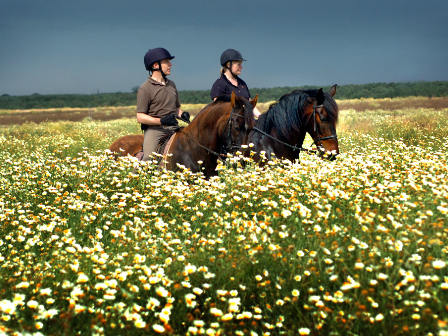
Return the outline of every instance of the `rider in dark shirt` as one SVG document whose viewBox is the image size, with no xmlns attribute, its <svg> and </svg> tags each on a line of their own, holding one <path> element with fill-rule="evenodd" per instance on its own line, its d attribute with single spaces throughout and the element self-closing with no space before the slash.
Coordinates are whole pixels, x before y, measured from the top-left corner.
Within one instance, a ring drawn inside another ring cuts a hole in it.
<svg viewBox="0 0 448 336">
<path fill-rule="evenodd" d="M 220 95 L 230 95 L 233 91 L 237 95 L 247 99 L 251 98 L 250 92 L 246 84 L 242 79 L 237 76 L 241 74 L 242 68 L 242 61 L 246 61 L 242 57 L 241 53 L 234 49 L 228 49 L 222 53 L 220 60 L 222 66 L 221 75 L 215 82 L 212 87 L 210 94 L 213 101 Z M 254 114 L 257 119 L 260 113 L 257 108 L 254 108 Z"/>
</svg>

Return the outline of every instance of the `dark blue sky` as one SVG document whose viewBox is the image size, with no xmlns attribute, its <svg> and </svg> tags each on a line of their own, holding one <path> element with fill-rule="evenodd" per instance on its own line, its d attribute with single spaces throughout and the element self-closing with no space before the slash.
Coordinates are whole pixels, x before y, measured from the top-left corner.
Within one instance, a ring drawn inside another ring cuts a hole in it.
<svg viewBox="0 0 448 336">
<path fill-rule="evenodd" d="M 311 1 L 289 0 L 230 0 L 226 1 L 204 0 L 131 0 L 127 1 L 111 0 L 0 0 L 0 94 L 25 95 L 35 93 L 48 94 L 112 92 L 130 92 L 131 88 L 142 83 L 147 77 L 142 58 L 149 48 L 166 47 L 175 57 L 170 77 L 180 90 L 208 90 L 219 75 L 221 53 L 228 48 L 238 49 L 248 61 L 243 64 L 242 77 L 251 88 L 261 87 L 371 83 L 448 80 L 448 2 L 440 0 L 369 0 Z"/>
</svg>

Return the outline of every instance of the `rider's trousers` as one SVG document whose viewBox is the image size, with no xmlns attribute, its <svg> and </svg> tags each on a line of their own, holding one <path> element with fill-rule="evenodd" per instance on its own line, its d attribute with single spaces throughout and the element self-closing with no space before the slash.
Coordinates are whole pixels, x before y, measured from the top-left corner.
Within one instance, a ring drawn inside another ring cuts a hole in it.
<svg viewBox="0 0 448 336">
<path fill-rule="evenodd" d="M 156 151 L 157 147 L 159 144 L 161 139 L 165 136 L 174 132 L 177 128 L 177 126 L 151 126 L 145 130 L 144 134 L 144 138 L 143 149 L 144 155 L 141 161 L 146 161 L 150 160 L 152 156 Z"/>
</svg>

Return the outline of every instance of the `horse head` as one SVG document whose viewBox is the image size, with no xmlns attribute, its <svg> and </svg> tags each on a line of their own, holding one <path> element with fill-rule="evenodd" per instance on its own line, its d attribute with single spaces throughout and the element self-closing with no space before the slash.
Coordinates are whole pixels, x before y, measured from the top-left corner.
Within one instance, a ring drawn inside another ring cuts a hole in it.
<svg viewBox="0 0 448 336">
<path fill-rule="evenodd" d="M 234 152 L 242 148 L 241 145 L 247 145 L 249 134 L 252 130 L 255 124 L 255 118 L 253 112 L 253 110 L 257 103 L 258 99 L 258 95 L 257 94 L 253 100 L 248 100 L 242 97 L 237 97 L 233 91 L 230 98 L 230 105 L 231 109 L 228 113 L 227 121 L 222 133 L 222 139 L 225 145 L 226 152 Z"/>
<path fill-rule="evenodd" d="M 339 153 L 338 141 L 336 133 L 336 126 L 338 119 L 338 113 L 339 113 L 337 104 L 333 98 L 336 93 L 337 84 L 333 85 L 328 93 L 323 92 L 322 87 L 318 90 L 313 102 L 309 107 L 310 111 L 305 126 L 307 131 L 311 136 L 315 144 L 320 152 L 320 156 L 328 158 L 330 160 L 334 160 Z"/>
</svg>

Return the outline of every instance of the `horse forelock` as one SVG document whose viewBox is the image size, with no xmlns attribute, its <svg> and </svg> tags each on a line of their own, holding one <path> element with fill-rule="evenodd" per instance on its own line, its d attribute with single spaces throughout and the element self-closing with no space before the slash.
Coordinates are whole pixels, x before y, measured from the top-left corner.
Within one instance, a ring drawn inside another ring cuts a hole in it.
<svg viewBox="0 0 448 336">
<path fill-rule="evenodd" d="M 250 102 L 250 101 L 245 98 L 241 97 L 238 97 L 237 107 L 239 109 L 235 112 L 241 115 L 242 112 L 244 118 L 246 131 L 247 130 L 252 128 L 255 122 L 255 119 L 253 111 L 254 108 Z M 238 110 L 241 110 L 240 113 Z"/>
<path fill-rule="evenodd" d="M 251 128 L 255 122 L 255 118 L 253 112 L 253 107 L 249 100 L 245 98 L 237 96 L 235 102 L 236 102 L 235 109 L 235 113 L 240 115 L 244 115 L 244 119 L 246 128 Z M 226 103 L 231 101 L 229 95 L 221 95 L 214 101 L 213 105 L 217 105 L 221 102 L 222 103 Z M 230 117 L 230 114 L 232 110 L 231 107 L 228 111 L 229 115 L 226 117 Z"/>
</svg>

